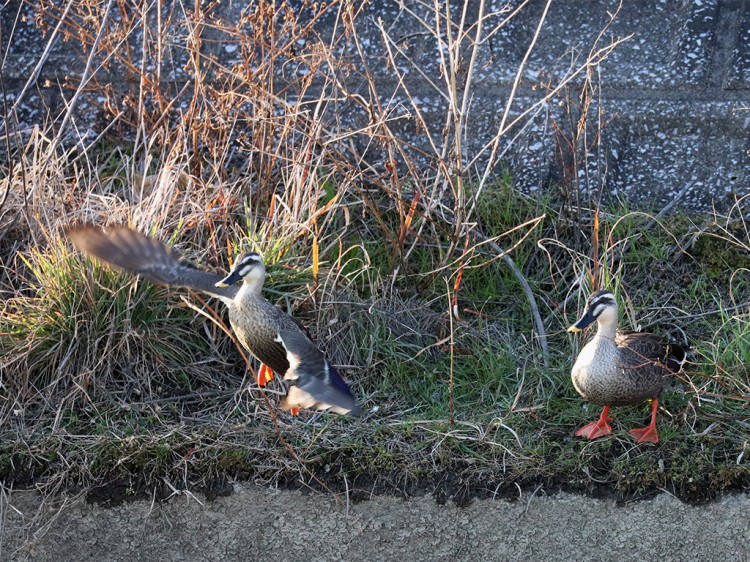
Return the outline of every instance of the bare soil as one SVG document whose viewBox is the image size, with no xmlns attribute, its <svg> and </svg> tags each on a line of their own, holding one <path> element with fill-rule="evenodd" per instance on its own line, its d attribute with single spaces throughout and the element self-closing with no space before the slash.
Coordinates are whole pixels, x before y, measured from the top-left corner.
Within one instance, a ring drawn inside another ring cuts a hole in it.
<svg viewBox="0 0 750 562">
<path fill-rule="evenodd" d="M 688 506 L 667 493 L 647 501 L 618 503 L 562 493 L 548 497 L 543 489 L 519 494 L 513 502 L 502 500 L 475 500 L 465 507 L 424 496 L 405 500 L 379 496 L 357 503 L 347 503 L 345 497 L 233 485 L 233 494 L 210 501 L 205 496 L 177 495 L 169 501 L 139 500 L 108 509 L 82 499 L 73 501 L 60 497 L 44 502 L 34 492 L 14 492 L 0 501 L 0 558 L 13 561 L 106 560 L 385 560 L 612 560 L 658 559 L 664 561 L 707 560 L 746 561 L 750 554 L 750 501 L 746 495 L 731 495 L 705 506 Z"/>
</svg>

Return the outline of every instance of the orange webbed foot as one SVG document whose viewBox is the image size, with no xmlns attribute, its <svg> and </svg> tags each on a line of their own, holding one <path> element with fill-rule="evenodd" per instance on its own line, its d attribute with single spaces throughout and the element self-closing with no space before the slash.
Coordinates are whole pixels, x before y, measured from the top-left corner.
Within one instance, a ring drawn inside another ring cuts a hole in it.
<svg viewBox="0 0 750 562">
<path fill-rule="evenodd" d="M 264 364 L 262 364 L 257 374 L 257 382 L 260 387 L 264 387 L 274 378 L 273 371 Z"/>
<path fill-rule="evenodd" d="M 608 416 L 609 406 L 605 406 L 598 420 L 590 423 L 580 429 L 576 432 L 576 436 L 581 436 L 591 440 L 608 435 L 612 433 L 611 427 L 608 423 L 612 419 Z"/>
<path fill-rule="evenodd" d="M 599 420 L 588 424 L 577 431 L 575 436 L 582 436 L 590 439 L 594 439 L 608 435 L 612 433 L 611 426 L 605 421 L 603 423 Z"/>
<path fill-rule="evenodd" d="M 290 408 L 290 412 L 292 416 L 298 416 L 300 411 L 300 408 L 296 408 L 292 407 L 294 408 Z"/>
<path fill-rule="evenodd" d="M 659 439 L 658 434 L 655 427 L 649 426 L 642 428 L 635 428 L 630 430 L 629 433 L 636 439 L 636 443 L 650 442 L 651 443 L 658 443 Z"/>
<path fill-rule="evenodd" d="M 653 399 L 651 405 L 651 422 L 647 427 L 641 428 L 635 428 L 630 430 L 630 434 L 636 439 L 636 443 L 638 444 L 643 442 L 658 443 L 659 439 L 656 427 L 656 419 L 658 407 L 658 399 Z"/>
</svg>

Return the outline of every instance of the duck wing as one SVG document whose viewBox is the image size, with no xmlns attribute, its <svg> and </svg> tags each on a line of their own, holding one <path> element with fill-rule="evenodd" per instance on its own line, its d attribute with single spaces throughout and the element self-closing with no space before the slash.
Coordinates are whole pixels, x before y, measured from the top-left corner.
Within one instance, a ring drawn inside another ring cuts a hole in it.
<svg viewBox="0 0 750 562">
<path fill-rule="evenodd" d="M 199 269 L 182 259 L 180 255 L 156 240 L 124 226 L 113 226 L 106 229 L 91 225 L 70 227 L 66 232 L 67 236 L 78 249 L 95 257 L 119 269 L 135 275 L 140 275 L 153 283 L 176 287 L 185 287 L 224 299 L 232 299 L 238 292 L 238 286 L 232 286 L 221 288 L 214 286 L 223 278 L 218 275 Z"/>
<path fill-rule="evenodd" d="M 651 363 L 660 370 L 664 368 L 673 373 L 679 372 L 688 356 L 689 347 L 675 343 L 660 335 L 651 333 L 622 331 L 617 333 L 615 341 L 618 347 L 629 351 L 628 356 L 632 362 L 632 366 L 636 366 L 640 361 L 640 365 Z"/>
<path fill-rule="evenodd" d="M 331 410 L 340 414 L 358 415 L 362 413 L 362 409 L 357 403 L 348 385 L 322 353 L 302 331 L 286 327 L 279 331 L 277 340 L 284 346 L 290 367 L 284 376 L 285 380 L 292 381 L 289 391 L 282 404 L 284 408 L 312 408 L 320 410 Z"/>
</svg>

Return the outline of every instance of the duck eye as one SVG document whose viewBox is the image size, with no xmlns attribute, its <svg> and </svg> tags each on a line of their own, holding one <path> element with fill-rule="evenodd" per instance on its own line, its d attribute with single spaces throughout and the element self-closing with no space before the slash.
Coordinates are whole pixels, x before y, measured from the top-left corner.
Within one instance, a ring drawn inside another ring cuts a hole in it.
<svg viewBox="0 0 750 562">
<path fill-rule="evenodd" d="M 254 264 L 250 264 L 242 266 L 238 272 L 241 277 L 245 277 L 253 268 Z"/>
</svg>

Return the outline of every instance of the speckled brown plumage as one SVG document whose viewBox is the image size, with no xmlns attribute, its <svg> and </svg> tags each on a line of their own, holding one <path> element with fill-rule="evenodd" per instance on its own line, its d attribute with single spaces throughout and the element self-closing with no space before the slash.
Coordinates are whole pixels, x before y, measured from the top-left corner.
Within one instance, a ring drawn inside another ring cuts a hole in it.
<svg viewBox="0 0 750 562">
<path fill-rule="evenodd" d="M 259 295 L 254 294 L 242 285 L 236 298 L 227 304 L 229 311 L 230 322 L 237 338 L 243 347 L 252 353 L 254 357 L 274 371 L 283 375 L 289 368 L 286 352 L 283 346 L 280 342 L 275 341 L 280 330 L 289 330 L 298 332 L 307 339 L 307 337 L 295 321 L 278 308 Z"/>
<path fill-rule="evenodd" d="M 617 332 L 614 341 L 605 337 L 594 336 L 581 352 L 572 370 L 571 376 L 576 390 L 591 402 L 600 405 L 621 406 L 634 405 L 649 399 L 658 398 L 672 375 L 680 368 L 675 363 L 674 346 L 665 339 L 655 334 L 631 332 Z"/>
</svg>

